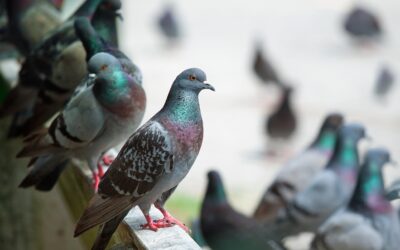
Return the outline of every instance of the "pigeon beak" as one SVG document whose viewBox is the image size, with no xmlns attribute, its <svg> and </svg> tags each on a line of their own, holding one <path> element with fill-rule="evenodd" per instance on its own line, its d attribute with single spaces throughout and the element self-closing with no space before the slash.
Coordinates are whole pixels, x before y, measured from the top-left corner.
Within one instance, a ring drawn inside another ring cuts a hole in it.
<svg viewBox="0 0 400 250">
<path fill-rule="evenodd" d="M 124 20 L 122 14 L 118 12 L 114 14 L 116 15 L 115 16 L 121 20 L 119 21 L 123 21 Z"/>
<path fill-rule="evenodd" d="M 371 136 L 367 135 L 365 135 L 364 139 L 368 142 L 372 142 L 373 140 Z"/>
<path fill-rule="evenodd" d="M 392 160 L 387 163 L 394 167 L 398 168 L 399 166 L 398 162 L 397 162 L 393 160 Z"/>
<path fill-rule="evenodd" d="M 208 89 L 214 91 L 215 91 L 215 88 L 211 85 L 207 83 L 204 83 L 204 89 Z"/>
</svg>

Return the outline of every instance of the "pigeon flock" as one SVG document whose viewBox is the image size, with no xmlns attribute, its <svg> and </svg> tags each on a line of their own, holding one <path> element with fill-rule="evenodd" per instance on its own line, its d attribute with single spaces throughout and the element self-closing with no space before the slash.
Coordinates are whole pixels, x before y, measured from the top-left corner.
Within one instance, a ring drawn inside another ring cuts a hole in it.
<svg viewBox="0 0 400 250">
<path fill-rule="evenodd" d="M 251 216 L 238 211 L 230 204 L 220 173 L 214 170 L 208 172 L 208 182 L 201 206 L 197 228 L 190 229 L 167 211 L 164 206 L 194 164 L 202 146 L 204 130 L 198 94 L 204 90 L 216 91 L 207 81 L 206 73 L 202 69 L 189 67 L 177 75 L 171 86 L 163 107 L 143 124 L 147 101 L 141 68 L 119 46 L 117 22 L 121 17 L 122 0 L 85 0 L 66 20 L 61 17 L 64 0 L 5 0 L 0 2 L 0 60 L 14 58 L 20 65 L 15 86 L 11 87 L 0 107 L 0 118 L 8 118 L 11 124 L 5 133 L 9 139 L 18 138 L 23 139 L 23 145 L 16 157 L 29 159 L 27 173 L 18 186 L 22 188 L 32 187 L 40 191 L 51 191 L 72 158 L 85 162 L 92 175 L 93 196 L 77 222 L 73 236 L 77 237 L 93 227 L 100 226 L 92 250 L 105 249 L 118 226 L 131 209 L 138 205 L 146 221 L 140 229 L 156 231 L 161 228 L 178 226 L 188 233 L 198 232 L 208 247 L 215 250 L 279 250 L 290 249 L 285 243 L 287 238 L 306 232 L 314 234 L 309 250 L 400 250 L 400 228 L 399 211 L 390 201 L 400 199 L 400 184 L 396 183 L 386 190 L 382 171 L 385 165 L 394 163 L 387 148 L 372 147 L 362 153 L 359 149 L 360 142 L 369 138 L 367 124 L 347 122 L 342 112 L 327 113 L 309 145 L 286 161 L 267 187 Z M 262 41 L 257 41 L 251 68 L 262 85 L 278 89 L 280 94 L 278 103 L 265 120 L 264 128 L 269 141 L 278 141 L 287 144 L 296 132 L 299 122 L 292 98 L 295 86 L 288 83 L 263 52 Z M 364 44 L 383 39 L 384 30 L 376 15 L 357 5 L 344 21 L 343 29 L 351 38 Z M 171 45 L 183 38 L 180 24 L 172 5 L 167 5 L 157 20 L 159 31 Z M 389 66 L 385 64 L 380 69 L 374 89 L 375 97 L 382 98 L 387 95 L 396 79 Z M 163 218 L 154 221 L 149 212 L 152 205 L 162 213 Z M 123 145 L 116 157 L 109 156 L 106 152 L 119 145 Z"/>
</svg>

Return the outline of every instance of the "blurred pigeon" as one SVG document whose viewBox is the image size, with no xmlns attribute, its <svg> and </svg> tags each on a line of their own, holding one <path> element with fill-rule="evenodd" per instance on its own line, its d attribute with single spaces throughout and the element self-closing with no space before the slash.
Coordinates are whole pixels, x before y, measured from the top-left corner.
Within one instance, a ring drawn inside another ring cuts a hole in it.
<svg viewBox="0 0 400 250">
<path fill-rule="evenodd" d="M 344 28 L 347 33 L 354 38 L 363 40 L 367 39 L 376 38 L 380 37 L 382 34 L 382 30 L 380 22 L 377 16 L 372 13 L 368 10 L 364 8 L 360 7 L 355 7 L 348 15 L 345 20 L 344 24 Z"/>
<path fill-rule="evenodd" d="M 93 26 L 99 35 L 108 43 L 113 46 L 118 47 L 119 43 L 118 41 L 117 24 L 117 18 L 123 18 L 118 12 L 121 8 L 121 0 L 109 0 L 107 5 L 100 5 L 98 9 L 95 13 L 93 17 L 92 22 Z"/>
<path fill-rule="evenodd" d="M 336 113 L 332 113 L 327 116 L 324 121 L 317 136 L 314 141 L 306 150 L 295 157 L 285 164 L 275 178 L 273 182 L 264 194 L 254 213 L 254 217 L 258 219 L 267 219 L 276 217 L 279 210 L 290 202 L 298 192 L 302 192 L 310 183 L 314 176 L 325 167 L 333 153 L 338 134 L 338 130 L 343 122 L 343 115 Z"/>
<path fill-rule="evenodd" d="M 365 137 L 365 131 L 363 126 L 358 124 L 345 124 L 339 130 L 339 134 L 333 155 L 323 171 L 314 176 L 310 184 L 303 191 L 298 193 L 285 209 L 281 211 L 278 217 L 273 223 L 274 233 L 280 237 L 290 236 L 302 232 L 315 232 L 324 221 L 336 211 L 346 205 L 350 200 L 356 185 L 359 169 L 359 159 L 357 147 L 359 140 Z"/>
<path fill-rule="evenodd" d="M 335 250 L 388 250 L 397 249 L 400 244 L 400 226 L 397 212 L 385 197 L 384 182 L 382 174 L 382 166 L 390 160 L 389 152 L 385 149 L 378 148 L 368 150 L 365 157 L 364 163 L 361 169 L 356 188 L 347 210 L 338 212 L 326 221 L 320 228 L 312 244 L 314 249 L 321 250 L 330 249 Z"/>
<path fill-rule="evenodd" d="M 124 72 L 122 66 L 116 58 L 106 53 L 98 53 L 89 60 L 89 68 L 93 65 L 100 65 L 96 75 L 86 79 L 86 88 L 82 90 L 70 100 L 63 110 L 52 123 L 49 129 L 28 137 L 28 145 L 19 153 L 18 157 L 33 157 L 30 163 L 31 169 L 19 187 L 26 187 L 35 186 L 38 190 L 47 191 L 53 187 L 65 165 L 65 161 L 72 156 L 87 161 L 93 175 L 95 189 L 97 189 L 99 178 L 103 175 L 101 167 L 96 164 L 104 152 L 124 141 L 128 135 L 138 127 L 143 117 L 146 103 L 145 93 L 141 85 L 135 81 L 132 77 Z"/>
<path fill-rule="evenodd" d="M 174 41 L 178 39 L 180 37 L 181 33 L 177 18 L 173 10 L 172 6 L 166 6 L 158 20 L 158 25 L 163 35 L 170 41 Z"/>
<path fill-rule="evenodd" d="M 139 206 L 145 216 L 147 223 L 141 227 L 156 231 L 159 228 L 173 226 L 176 219 L 168 217 L 154 223 L 149 214 L 150 206 L 158 200 L 163 193 L 177 186 L 180 181 L 185 177 L 193 164 L 199 152 L 203 137 L 203 128 L 198 97 L 199 92 L 204 89 L 215 90 L 212 86 L 206 83 L 206 75 L 202 70 L 195 68 L 184 70 L 175 80 L 163 108 L 129 138 L 112 164 L 100 182 L 98 193 L 93 197 L 77 224 L 75 231 L 75 237 L 98 224 L 103 224 L 92 249 L 104 249 L 117 226 L 132 207 Z"/>
<path fill-rule="evenodd" d="M 282 96 L 280 102 L 277 107 L 267 119 L 266 124 L 266 131 L 268 135 L 271 139 L 287 139 L 291 137 L 295 131 L 297 123 L 297 120 L 291 105 L 291 95 L 293 90 L 290 86 L 285 86 L 282 91 L 283 91 Z"/>
<path fill-rule="evenodd" d="M 10 129 L 9 136 L 17 136 L 21 134 L 26 135 L 37 129 L 63 107 L 75 89 L 86 73 L 85 52 L 83 47 L 75 32 L 74 25 L 75 18 L 83 16 L 90 18 L 97 8 L 99 4 L 106 5 L 111 0 L 87 0 L 68 20 L 56 29 L 37 47 L 30 54 L 22 65 L 19 75 L 19 80 L 18 84 L 10 93 L 6 101 L 0 108 L 0 118 L 9 115 L 14 114 L 14 119 Z M 29 120 L 29 125 L 25 125 L 30 117 L 35 117 Z"/>
<path fill-rule="evenodd" d="M 395 181 L 390 185 L 385 194 L 385 197 L 389 200 L 394 201 L 392 200 L 400 199 L 400 179 Z"/>
<path fill-rule="evenodd" d="M 53 4 L 48 1 L 36 0 L 4 0 L 6 3 L 6 8 L 8 20 L 7 21 L 7 26 L 5 35 L 9 41 L 13 43 L 23 55 L 27 56 L 33 48 L 37 46 L 49 32 L 61 24 L 61 16 L 58 10 L 54 6 Z"/>
<path fill-rule="evenodd" d="M 202 203 L 200 224 L 203 236 L 209 246 L 213 250 L 240 250 L 244 249 L 255 250 L 272 250 L 285 249 L 282 244 L 273 240 L 273 237 L 268 237 L 263 229 L 255 219 L 249 218 L 242 214 L 234 210 L 232 206 L 228 202 L 220 175 L 215 171 L 210 171 L 208 174 L 208 184 L 206 193 Z"/>
<path fill-rule="evenodd" d="M 274 68 L 271 63 L 264 54 L 260 43 L 257 43 L 256 46 L 255 54 L 253 64 L 253 70 L 254 72 L 261 81 L 265 83 L 273 83 L 279 85 L 282 83 L 278 74 Z"/>
<path fill-rule="evenodd" d="M 383 66 L 380 70 L 379 73 L 378 78 L 377 78 L 374 91 L 377 97 L 384 97 L 390 90 L 395 80 L 395 78 L 392 72 L 387 66 Z"/>
</svg>

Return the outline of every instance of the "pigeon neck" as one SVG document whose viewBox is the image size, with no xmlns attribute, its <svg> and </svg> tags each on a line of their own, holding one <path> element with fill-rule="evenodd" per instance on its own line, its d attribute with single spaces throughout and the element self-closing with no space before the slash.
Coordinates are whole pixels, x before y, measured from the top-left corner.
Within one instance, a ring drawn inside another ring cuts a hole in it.
<svg viewBox="0 0 400 250">
<path fill-rule="evenodd" d="M 388 202 L 384 196 L 385 192 L 384 186 L 384 182 L 381 169 L 382 169 L 382 165 L 372 160 L 366 163 L 363 167 L 360 173 L 359 179 L 352 199 L 350 203 L 350 207 L 358 209 L 357 208 L 361 207 L 365 210 L 366 209 L 375 213 L 386 213 L 392 211 L 392 207 L 389 201 Z"/>
<path fill-rule="evenodd" d="M 226 194 L 221 180 L 215 180 L 212 182 L 210 182 L 207 188 L 206 195 L 206 200 L 207 200 L 214 203 L 226 203 Z"/>
<path fill-rule="evenodd" d="M 77 35 L 81 41 L 87 53 L 86 57 L 88 61 L 95 54 L 106 50 L 104 49 L 106 45 L 102 39 L 97 33 L 87 18 L 81 18 L 83 19 L 78 19 L 75 24 L 75 27 Z"/>
<path fill-rule="evenodd" d="M 342 179 L 348 183 L 355 184 L 357 177 L 357 171 L 359 164 L 358 154 L 357 147 L 357 141 L 349 137 L 343 135 L 338 138 L 332 158 L 330 162 L 327 166 L 328 169 L 333 169 Z"/>
<path fill-rule="evenodd" d="M 190 90 L 182 89 L 178 89 L 172 88 L 168 96 L 165 104 L 163 109 L 168 115 L 170 119 L 178 123 L 197 122 L 201 121 L 201 116 L 198 98 L 198 92 Z"/>
<path fill-rule="evenodd" d="M 325 129 L 321 130 L 316 139 L 312 144 L 311 147 L 315 148 L 324 152 L 331 153 L 334 149 L 337 138 L 336 132 L 330 129 Z"/>
<path fill-rule="evenodd" d="M 99 5 L 103 0 L 86 0 L 75 12 L 70 18 L 79 17 L 86 17 L 90 19 L 92 18 L 95 12 Z"/>
</svg>

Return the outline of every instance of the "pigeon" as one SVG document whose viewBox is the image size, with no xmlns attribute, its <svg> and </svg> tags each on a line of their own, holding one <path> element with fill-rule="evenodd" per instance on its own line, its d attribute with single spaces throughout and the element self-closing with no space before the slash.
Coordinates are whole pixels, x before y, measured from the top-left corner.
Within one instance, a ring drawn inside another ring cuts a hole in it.
<svg viewBox="0 0 400 250">
<path fill-rule="evenodd" d="M 395 80 L 394 74 L 392 72 L 387 66 L 383 66 L 380 70 L 379 73 L 378 78 L 377 78 L 374 91 L 376 96 L 379 97 L 384 97 L 390 90 Z"/>
<path fill-rule="evenodd" d="M 61 18 L 60 13 L 51 2 L 38 0 L 5 0 L 7 16 L 8 17 L 5 35 L 10 42 L 14 44 L 22 55 L 27 56 L 33 48 L 35 48 L 44 38 L 49 32 L 61 24 Z"/>
<path fill-rule="evenodd" d="M 200 223 L 202 234 L 209 247 L 213 250 L 239 250 L 243 249 L 256 250 L 272 250 L 285 249 L 281 243 L 274 241 L 272 236 L 268 237 L 264 229 L 255 219 L 247 217 L 239 212 L 235 211 L 233 207 L 228 202 L 222 181 L 218 172 L 211 170 L 208 174 L 208 183 L 206 193 L 202 203 Z"/>
<path fill-rule="evenodd" d="M 400 199 L 400 179 L 396 180 L 395 180 L 388 188 L 385 193 L 385 197 L 389 200 L 392 201 L 398 199 Z"/>
<path fill-rule="evenodd" d="M 118 47 L 119 43 L 118 41 L 117 24 L 117 17 L 121 19 L 123 18 L 118 12 L 121 8 L 121 0 L 109 0 L 107 6 L 100 5 L 98 9 L 95 13 L 93 17 L 92 22 L 93 26 L 100 36 L 108 43 L 113 46 Z"/>
<path fill-rule="evenodd" d="M 179 74 L 173 83 L 165 104 L 162 109 L 136 131 L 131 136 L 125 144 L 101 180 L 98 192 L 92 199 L 77 224 L 74 235 L 77 236 L 96 225 L 103 224 L 92 249 L 105 249 L 110 237 L 129 210 L 135 206 L 139 206 L 145 217 L 147 222 L 142 228 L 157 231 L 158 228 L 167 227 L 174 225 L 171 217 L 165 218 L 164 223 L 159 222 L 154 223 L 149 214 L 150 205 L 156 202 L 166 192 L 177 186 L 186 175 L 195 161 L 201 147 L 203 136 L 203 125 L 198 98 L 199 92 L 205 89 L 215 90 L 210 84 L 206 83 L 206 74 L 198 68 L 190 68 Z"/>
<path fill-rule="evenodd" d="M 146 103 L 146 97 L 143 87 L 123 70 L 122 66 L 115 57 L 107 53 L 98 53 L 90 59 L 89 64 L 90 69 L 95 65 L 99 65 L 96 75 L 86 79 L 87 83 L 85 89 L 83 89 L 70 100 L 60 114 L 54 119 L 49 128 L 27 138 L 29 144 L 23 148 L 17 157 L 33 157 L 30 162 L 30 171 L 19 186 L 24 188 L 32 186 L 39 190 L 48 191 L 54 186 L 67 161 L 71 157 L 86 160 L 93 174 L 94 186 L 96 191 L 99 182 L 99 178 L 103 175 L 101 166 L 96 164 L 104 152 L 124 141 L 139 125 L 143 117 Z"/>
<path fill-rule="evenodd" d="M 344 28 L 347 33 L 352 37 L 358 40 L 369 40 L 379 38 L 382 34 L 382 29 L 380 21 L 377 16 L 372 13 L 368 10 L 362 7 L 354 7 L 351 11 L 346 18 L 344 24 Z"/>
<path fill-rule="evenodd" d="M 347 209 L 343 211 L 339 211 L 331 217 L 318 229 L 317 234 L 312 243 L 314 249 L 319 250 L 388 250 L 397 249 L 400 243 L 400 225 L 397 212 L 385 197 L 384 182 L 382 172 L 382 168 L 390 159 L 390 154 L 386 149 L 382 148 L 369 149 L 365 157 L 364 163 L 361 169 L 355 191 Z"/>
<path fill-rule="evenodd" d="M 158 24 L 159 28 L 162 33 L 168 40 L 172 42 L 177 40 L 181 35 L 180 27 L 172 6 L 166 6 L 158 20 Z"/>
<path fill-rule="evenodd" d="M 264 83 L 273 83 L 278 85 L 282 84 L 279 76 L 276 70 L 272 65 L 270 61 L 266 58 L 264 54 L 260 43 L 258 42 L 256 45 L 255 54 L 253 64 L 253 70 L 256 76 Z"/>
<path fill-rule="evenodd" d="M 276 218 L 266 224 L 273 228 L 275 234 L 278 238 L 297 234 L 301 232 L 315 232 L 322 223 L 330 216 L 339 209 L 343 208 L 350 200 L 355 188 L 360 167 L 357 147 L 360 140 L 366 136 L 364 127 L 360 124 L 354 123 L 344 125 L 339 129 L 338 136 L 333 155 L 328 163 L 322 171 L 318 173 L 312 178 L 311 182 L 302 192 L 298 192 L 288 206 L 281 210 Z"/>
<path fill-rule="evenodd" d="M 269 137 L 276 140 L 283 139 L 288 139 L 292 136 L 296 129 L 297 121 L 295 114 L 291 105 L 291 96 L 293 89 L 288 86 L 284 86 L 282 96 L 280 102 L 277 107 L 267 119 L 266 124 L 266 131 Z"/>
<path fill-rule="evenodd" d="M 315 175 L 323 169 L 331 157 L 333 153 L 338 134 L 338 130 L 343 122 L 343 116 L 338 113 L 330 113 L 324 120 L 318 134 L 310 146 L 285 164 L 275 178 L 275 179 L 265 192 L 254 213 L 254 218 L 264 220 L 276 217 L 279 210 L 290 202 L 298 192 L 302 192 L 308 186 Z"/>
<path fill-rule="evenodd" d="M 62 108 L 69 98 L 86 73 L 85 51 L 80 41 L 75 33 L 74 24 L 74 19 L 78 17 L 92 17 L 99 4 L 108 5 L 108 0 L 87 0 L 70 18 L 51 33 L 39 46 L 34 49 L 24 62 L 21 67 L 18 84 L 10 93 L 6 101 L 0 108 L 0 118 L 9 115 L 15 115 L 10 129 L 9 136 L 27 135 L 38 129 L 49 119 Z"/>
</svg>

